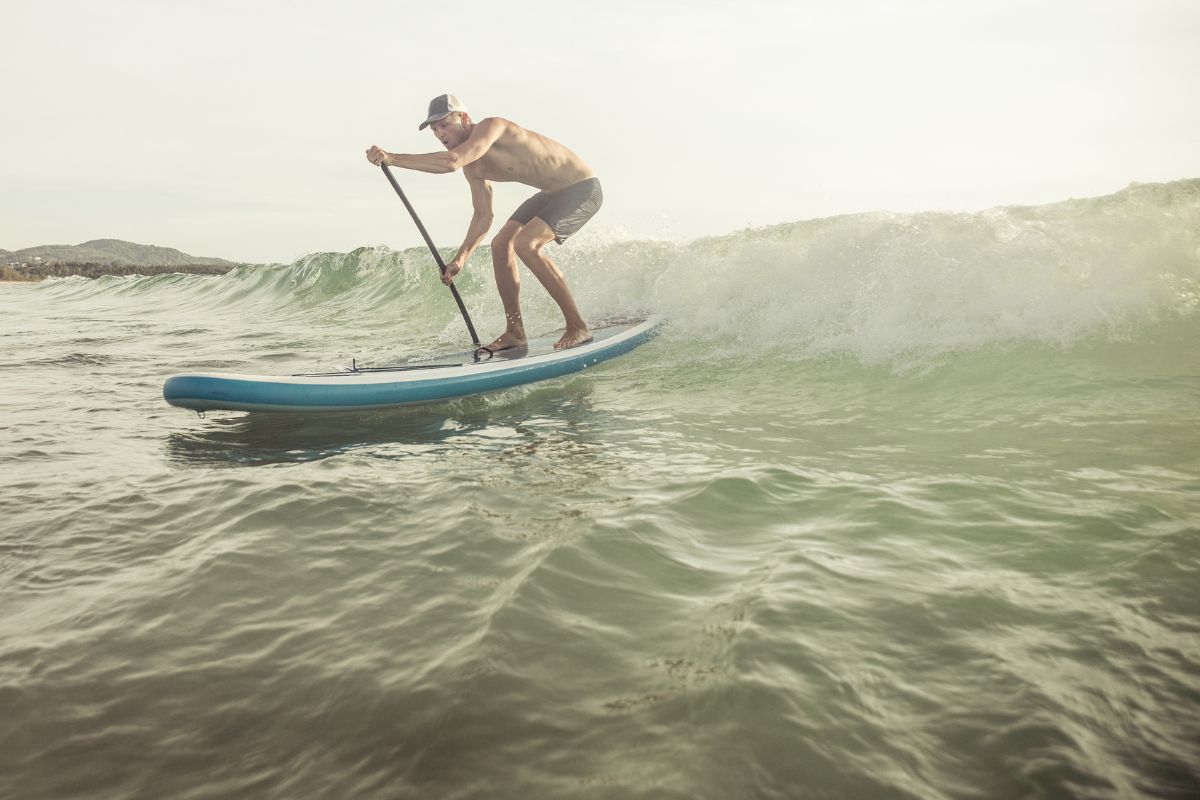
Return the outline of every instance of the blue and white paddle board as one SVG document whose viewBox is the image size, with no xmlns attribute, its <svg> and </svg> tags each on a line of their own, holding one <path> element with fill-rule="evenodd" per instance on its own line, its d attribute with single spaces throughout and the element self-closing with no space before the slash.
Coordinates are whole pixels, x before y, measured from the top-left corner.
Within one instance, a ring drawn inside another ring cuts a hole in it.
<svg viewBox="0 0 1200 800">
<path fill-rule="evenodd" d="M 593 342 L 563 350 L 552 349 L 557 335 L 530 340 L 527 349 L 499 351 L 492 355 L 478 351 L 416 361 L 389 367 L 351 367 L 341 372 L 276 376 L 211 373 L 191 373 L 169 376 L 163 387 L 164 400 L 174 406 L 195 410 L 294 411 L 304 412 L 373 409 L 431 402 L 512 387 L 553 378 L 579 371 L 626 353 L 650 339 L 658 330 L 662 319 L 652 316 L 611 322 L 592 326 Z"/>
</svg>

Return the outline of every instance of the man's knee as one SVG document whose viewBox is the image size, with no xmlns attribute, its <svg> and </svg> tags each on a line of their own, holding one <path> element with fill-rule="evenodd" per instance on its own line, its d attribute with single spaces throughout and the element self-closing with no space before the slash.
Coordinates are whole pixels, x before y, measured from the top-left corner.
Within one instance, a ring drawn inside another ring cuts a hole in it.
<svg viewBox="0 0 1200 800">
<path fill-rule="evenodd" d="M 537 257 L 540 250 L 547 242 L 545 239 L 531 234 L 526 230 L 522 230 L 515 238 L 514 243 L 514 248 L 519 256 L 524 260 Z"/>
</svg>

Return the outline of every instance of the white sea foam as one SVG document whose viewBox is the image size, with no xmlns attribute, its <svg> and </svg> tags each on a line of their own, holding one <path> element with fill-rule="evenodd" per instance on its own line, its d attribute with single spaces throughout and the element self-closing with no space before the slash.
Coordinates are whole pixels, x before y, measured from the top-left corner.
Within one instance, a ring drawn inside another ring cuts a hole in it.
<svg viewBox="0 0 1200 800">
<path fill-rule="evenodd" d="M 786 224 L 681 244 L 616 242 L 571 255 L 571 277 L 585 298 L 604 306 L 640 301 L 671 316 L 675 334 L 705 346 L 743 351 L 784 349 L 801 357 L 848 354 L 869 363 L 935 358 L 951 352 L 1002 343 L 1037 342 L 1063 346 L 1097 335 L 1124 339 L 1146 324 L 1193 313 L 1200 297 L 1200 180 L 1161 185 L 1136 185 L 1110 196 L 1035 207 L 1005 207 L 976 213 L 860 214 Z"/>
</svg>

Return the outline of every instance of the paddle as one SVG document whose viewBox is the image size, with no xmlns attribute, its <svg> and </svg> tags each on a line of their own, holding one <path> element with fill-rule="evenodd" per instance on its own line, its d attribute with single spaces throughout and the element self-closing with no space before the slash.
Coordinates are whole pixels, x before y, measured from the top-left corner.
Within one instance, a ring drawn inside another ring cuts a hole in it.
<svg viewBox="0 0 1200 800">
<path fill-rule="evenodd" d="M 381 169 L 404 204 L 424 239 L 439 267 L 442 275 L 446 274 L 446 266 L 426 229 L 387 165 L 380 164 Z M 450 283 L 449 288 L 466 324 L 474 345 L 479 348 L 481 344 L 465 306 L 455 286 Z"/>
</svg>

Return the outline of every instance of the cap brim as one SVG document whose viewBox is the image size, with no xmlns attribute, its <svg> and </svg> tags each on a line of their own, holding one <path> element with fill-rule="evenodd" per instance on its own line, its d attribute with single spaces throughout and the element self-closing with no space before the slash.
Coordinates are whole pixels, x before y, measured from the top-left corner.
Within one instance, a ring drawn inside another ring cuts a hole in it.
<svg viewBox="0 0 1200 800">
<path fill-rule="evenodd" d="M 422 130 L 429 126 L 433 122 L 437 121 L 446 117 L 456 112 L 452 110 L 440 115 L 431 116 L 421 124 L 418 129 Z"/>
</svg>

